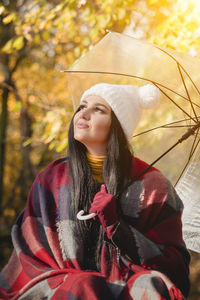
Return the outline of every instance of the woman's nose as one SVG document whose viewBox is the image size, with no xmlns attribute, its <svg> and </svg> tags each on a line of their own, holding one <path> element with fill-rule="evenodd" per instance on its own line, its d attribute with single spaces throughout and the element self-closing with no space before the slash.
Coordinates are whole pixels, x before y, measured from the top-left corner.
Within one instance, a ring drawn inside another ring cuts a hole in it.
<svg viewBox="0 0 200 300">
<path fill-rule="evenodd" d="M 84 119 L 88 120 L 90 117 L 90 113 L 88 109 L 83 109 L 81 112 L 80 118 L 81 117 Z"/>
</svg>

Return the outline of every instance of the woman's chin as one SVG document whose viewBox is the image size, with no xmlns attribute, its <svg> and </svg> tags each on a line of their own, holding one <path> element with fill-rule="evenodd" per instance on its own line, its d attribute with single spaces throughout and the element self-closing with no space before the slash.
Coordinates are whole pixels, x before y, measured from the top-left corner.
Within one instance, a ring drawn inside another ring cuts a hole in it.
<svg viewBox="0 0 200 300">
<path fill-rule="evenodd" d="M 74 135 L 74 139 L 84 144 L 86 141 L 87 143 L 87 138 L 82 135 Z"/>
</svg>

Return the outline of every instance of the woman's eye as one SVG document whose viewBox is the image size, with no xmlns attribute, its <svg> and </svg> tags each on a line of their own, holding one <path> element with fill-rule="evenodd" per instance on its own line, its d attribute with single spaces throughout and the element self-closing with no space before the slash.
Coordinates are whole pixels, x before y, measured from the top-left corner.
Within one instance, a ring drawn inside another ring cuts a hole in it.
<svg viewBox="0 0 200 300">
<path fill-rule="evenodd" d="M 98 112 L 104 113 L 104 110 L 99 107 L 95 107 L 94 106 L 93 111 Z M 87 106 L 85 105 L 80 105 L 79 107 L 79 111 L 86 109 L 87 109 Z"/>
<path fill-rule="evenodd" d="M 104 113 L 104 110 L 100 109 L 102 108 L 96 107 L 95 110 L 100 112 Z"/>
<path fill-rule="evenodd" d="M 82 110 L 87 107 L 84 105 L 80 105 L 79 108 L 79 110 Z"/>
</svg>

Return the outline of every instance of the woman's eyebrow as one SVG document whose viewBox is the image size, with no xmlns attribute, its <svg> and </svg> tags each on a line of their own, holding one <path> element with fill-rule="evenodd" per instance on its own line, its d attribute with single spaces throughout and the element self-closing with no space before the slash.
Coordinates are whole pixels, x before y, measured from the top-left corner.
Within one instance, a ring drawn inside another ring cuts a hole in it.
<svg viewBox="0 0 200 300">
<path fill-rule="evenodd" d="M 108 110 L 110 109 L 105 105 L 101 103 L 97 103 L 99 102 L 95 103 L 94 104 L 98 106 L 102 106 Z"/>
<path fill-rule="evenodd" d="M 110 110 L 108 109 L 110 108 L 105 105 L 101 103 L 97 102 L 92 104 L 98 106 L 103 106 L 105 109 Z M 82 103 L 88 104 L 87 100 L 83 100 Z"/>
</svg>

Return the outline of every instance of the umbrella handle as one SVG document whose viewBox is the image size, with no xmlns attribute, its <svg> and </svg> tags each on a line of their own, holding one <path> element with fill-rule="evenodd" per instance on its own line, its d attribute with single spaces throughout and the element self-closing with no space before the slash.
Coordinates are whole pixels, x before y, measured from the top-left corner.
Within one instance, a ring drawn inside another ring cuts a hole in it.
<svg viewBox="0 0 200 300">
<path fill-rule="evenodd" d="M 86 215 L 83 216 L 84 212 L 84 210 L 82 210 L 77 213 L 77 218 L 80 220 L 87 220 L 92 218 L 96 216 L 96 213 L 93 213 Z"/>
</svg>

